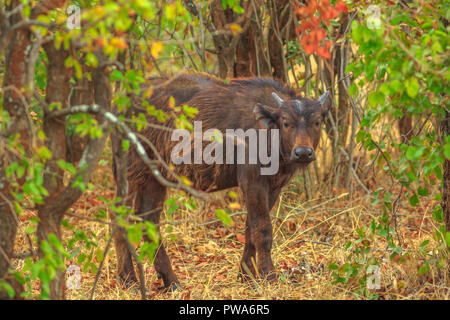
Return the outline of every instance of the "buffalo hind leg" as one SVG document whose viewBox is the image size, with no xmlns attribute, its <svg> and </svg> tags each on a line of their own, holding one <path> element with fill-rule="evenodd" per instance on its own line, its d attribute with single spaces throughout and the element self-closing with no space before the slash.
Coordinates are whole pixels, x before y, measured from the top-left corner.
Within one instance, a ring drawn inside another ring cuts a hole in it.
<svg viewBox="0 0 450 320">
<path fill-rule="evenodd" d="M 142 218 L 156 225 L 160 223 L 160 214 L 162 210 L 166 194 L 166 188 L 152 178 L 142 189 L 142 195 L 140 206 L 137 212 Z M 172 268 L 170 260 L 167 254 L 161 239 L 160 240 L 160 244 L 155 254 L 154 261 L 154 266 L 158 276 L 162 278 L 165 287 L 174 290 L 181 287 L 181 286 Z M 144 237 L 146 241 L 151 242 L 146 233 L 145 233 Z M 160 229 L 158 225 L 158 232 Z"/>
<path fill-rule="evenodd" d="M 137 278 L 135 272 L 133 264 L 132 256 L 128 248 L 128 245 L 126 240 L 123 236 L 119 229 L 116 229 L 113 236 L 117 259 L 118 274 L 120 279 L 123 281 L 123 286 L 128 287 L 137 282 Z M 131 206 L 132 204 L 130 200 L 127 201 L 127 206 Z M 135 198 L 140 199 L 141 195 L 138 191 L 137 197 Z M 111 218 L 113 220 L 116 218 L 112 215 Z M 112 226 L 109 231 L 112 232 Z"/>
<path fill-rule="evenodd" d="M 123 286 L 128 287 L 137 282 L 137 280 L 133 265 L 132 258 L 127 245 L 126 241 L 118 229 L 115 230 L 114 237 L 114 243 L 116 252 L 119 278 L 123 281 Z"/>
</svg>

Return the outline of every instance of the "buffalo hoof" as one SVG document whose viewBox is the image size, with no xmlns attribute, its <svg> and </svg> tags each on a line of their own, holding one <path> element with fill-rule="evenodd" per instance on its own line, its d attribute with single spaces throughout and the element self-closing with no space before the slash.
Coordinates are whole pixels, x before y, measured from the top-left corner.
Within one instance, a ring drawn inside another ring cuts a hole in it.
<svg viewBox="0 0 450 320">
<path fill-rule="evenodd" d="M 265 280 L 272 283 L 276 281 L 278 278 L 278 277 L 275 271 L 274 271 L 272 272 L 271 272 L 267 274 L 263 277 L 264 279 Z"/>
<path fill-rule="evenodd" d="M 180 292 L 183 288 L 181 284 L 177 282 L 173 283 L 172 283 L 164 288 L 168 292 L 174 292 L 180 290 Z"/>
<path fill-rule="evenodd" d="M 253 282 L 257 279 L 256 278 L 254 275 L 250 275 L 244 272 L 239 272 L 237 276 L 237 280 L 242 282 L 244 283 L 248 283 Z"/>
<path fill-rule="evenodd" d="M 127 276 L 123 277 L 124 276 L 119 276 L 120 280 L 121 280 L 122 286 L 124 289 L 128 289 L 136 285 L 138 282 L 136 278 L 136 277 L 131 276 Z"/>
</svg>

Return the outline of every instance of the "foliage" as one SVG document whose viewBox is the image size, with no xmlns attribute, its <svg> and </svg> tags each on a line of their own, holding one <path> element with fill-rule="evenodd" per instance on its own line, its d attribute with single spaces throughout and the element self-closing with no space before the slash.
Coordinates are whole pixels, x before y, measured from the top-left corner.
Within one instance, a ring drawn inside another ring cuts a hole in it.
<svg viewBox="0 0 450 320">
<path fill-rule="evenodd" d="M 396 243 L 393 223 L 398 209 L 398 202 L 405 197 L 412 207 L 417 207 L 422 199 L 428 199 L 433 186 L 442 184 L 443 175 L 442 171 L 444 160 L 449 159 L 450 137 L 438 130 L 440 121 L 445 118 L 445 111 L 448 107 L 448 82 L 450 75 L 448 68 L 448 53 L 449 39 L 447 27 L 448 9 L 444 1 L 427 2 L 413 1 L 407 4 L 384 2 L 373 2 L 380 16 L 372 17 L 373 11 L 367 13 L 366 7 L 357 7 L 362 19 L 353 21 L 351 36 L 354 44 L 358 46 L 357 60 L 348 65 L 347 71 L 352 72 L 355 80 L 348 91 L 356 101 L 366 94 L 368 85 L 372 88 L 367 97 L 368 105 L 364 112 L 356 139 L 370 150 L 378 150 L 381 154 L 376 160 L 379 167 L 396 182 L 402 186 L 396 200 L 391 187 L 380 187 L 373 193 L 375 205 L 382 196 L 384 214 L 379 224 L 373 221 L 370 229 L 373 235 L 379 229 L 378 235 L 386 242 L 391 253 L 390 259 L 404 255 L 402 247 Z M 443 268 L 448 255 L 450 230 L 445 230 L 442 208 L 438 202 L 433 210 L 433 217 L 437 225 L 434 236 L 437 242 L 435 248 L 439 253 L 427 258 L 424 266 L 418 270 L 419 274 L 428 272 L 428 265 L 434 263 Z M 394 127 L 390 124 L 385 125 L 381 128 L 382 134 L 378 139 L 373 132 L 386 117 L 396 121 L 404 116 L 413 117 L 416 123 L 413 129 L 411 140 L 387 138 Z M 359 249 L 354 248 L 354 259 L 358 260 L 362 253 L 370 257 L 369 245 Z M 363 271 L 350 268 L 346 263 L 351 276 L 366 277 Z M 359 239 L 350 244 L 349 248 L 366 241 L 362 230 Z M 442 200 L 442 193 L 434 195 L 434 200 Z M 342 278 L 336 274 L 339 282 L 348 281 L 348 277 Z M 389 150 L 400 150 L 394 155 Z M 375 24 L 373 19 L 380 19 Z M 429 242 L 423 244 L 425 249 Z"/>
<path fill-rule="evenodd" d="M 298 36 L 301 32 L 300 39 L 300 43 L 305 53 L 309 55 L 313 53 L 317 53 L 321 57 L 325 59 L 330 59 L 331 57 L 330 51 L 332 44 L 332 40 L 325 40 L 327 34 L 326 29 L 322 28 L 321 22 L 325 22 L 326 26 L 330 26 L 332 20 L 338 16 L 340 12 L 344 12 L 348 13 L 347 5 L 342 1 L 338 1 L 333 7 L 328 0 L 323 0 L 319 1 L 315 0 L 308 0 L 307 4 L 300 6 L 296 3 L 297 8 L 296 8 L 295 12 L 301 22 L 295 31 Z M 317 11 L 319 15 L 316 14 Z"/>
<path fill-rule="evenodd" d="M 450 159 L 450 137 L 439 132 L 438 127 L 448 111 L 449 47 L 448 29 L 449 11 L 444 0 L 426 2 L 415 0 L 405 6 L 398 1 L 372 1 L 350 5 L 349 1 L 308 0 L 291 2 L 296 25 L 294 38 L 283 39 L 282 52 L 290 79 L 297 81 L 296 74 L 304 77 L 296 85 L 305 89 L 306 96 L 316 94 L 323 83 L 323 70 L 313 69 L 308 58 L 314 57 L 318 69 L 328 65 L 322 62 L 336 57 L 333 50 L 345 40 L 350 40 L 352 50 L 357 50 L 345 72 L 352 74 L 353 83 L 348 87 L 354 114 L 358 104 L 362 110 L 356 140 L 368 153 L 370 158 L 390 185 L 383 183 L 370 189 L 374 211 L 381 204 L 381 214 L 370 220 L 369 225 L 356 228 L 354 238 L 345 240 L 345 258 L 329 263 L 330 274 L 337 283 L 345 285 L 358 298 L 379 298 L 378 293 L 367 289 L 368 271 L 373 266 L 381 266 L 380 247 L 385 245 L 390 260 L 395 262 L 407 260 L 411 256 L 404 248 L 396 227 L 398 208 L 404 199 L 414 209 L 430 199 L 439 202 L 443 194 L 433 192 L 442 185 L 444 160 Z M 162 126 L 170 119 L 180 128 L 192 130 L 191 120 L 199 111 L 187 105 L 176 106 L 174 98 L 170 100 L 171 112 L 166 113 L 143 101 L 142 106 L 145 110 L 125 119 L 134 95 L 150 96 L 155 88 L 140 89 L 150 74 L 172 74 L 181 69 L 197 69 L 203 63 L 203 70 L 217 73 L 217 51 L 204 48 L 214 44 L 214 36 L 222 32 L 230 37 L 239 35 L 249 27 L 234 22 L 226 25 L 227 30 L 214 31 L 209 24 L 211 19 L 210 0 L 195 1 L 195 11 L 188 8 L 189 1 L 106 0 L 102 1 L 73 1 L 36 17 L 30 28 L 33 40 L 40 39 L 71 52 L 64 65 L 73 72 L 70 84 L 72 94 L 80 80 L 92 81 L 93 70 L 105 63 L 113 90 L 112 101 L 122 120 L 139 133 L 148 127 L 148 117 L 154 117 Z M 82 191 L 84 204 L 76 203 L 67 213 L 75 218 L 77 206 L 89 206 L 94 213 L 81 219 L 123 228 L 132 246 L 139 246 L 137 253 L 139 263 L 151 263 L 160 241 L 158 227 L 134 215 L 121 198 L 111 194 L 90 196 L 98 186 L 84 180 L 79 173 L 86 169 L 86 162 L 72 163 L 63 159 L 56 159 L 48 147 L 48 137 L 43 126 L 45 119 L 44 104 L 47 94 L 49 58 L 43 47 L 38 47 L 31 88 L 25 85 L 21 94 L 27 102 L 26 118 L 30 125 L 31 146 L 25 147 L 18 132 L 3 136 L 15 123 L 4 105 L 5 87 L 0 92 L 0 145 L 10 161 L 4 171 L 12 206 L 20 221 L 24 219 L 24 211 L 36 210 L 53 197 L 44 186 L 44 177 L 63 175 L 66 182 L 78 177 L 69 187 Z M 84 274 L 96 275 L 108 255 L 106 243 L 111 243 L 112 229 L 101 233 L 84 229 L 67 217 L 62 220 L 62 234 L 48 233 L 47 239 L 37 243 L 38 218 L 32 217 L 26 230 L 26 236 L 31 238 L 30 249 L 37 248 L 40 256 L 27 257 L 21 270 L 9 269 L 14 278 L 25 286 L 24 297 L 51 299 L 50 283 L 64 273 L 69 262 L 79 265 Z M 450 231 L 445 229 L 442 206 L 435 204 L 431 214 L 435 222 L 434 241 L 424 240 L 419 248 L 423 263 L 417 271 L 418 275 L 426 275 L 432 267 L 445 268 L 450 244 Z M 206 209 L 209 218 L 216 218 L 227 227 L 214 228 L 218 238 L 224 240 L 236 231 L 236 237 L 241 244 L 245 243 L 244 230 L 239 230 L 230 215 L 233 209 L 241 209 L 237 194 L 232 191 L 229 195 L 231 203 Z M 174 242 L 178 233 L 176 216 L 201 211 L 191 196 L 174 193 L 164 202 L 167 224 L 165 230 Z M 105 137 L 97 115 L 80 112 L 66 116 L 67 133 L 91 141 Z M 394 136 L 392 123 L 405 116 L 414 118 L 413 137 L 408 141 Z M 242 0 L 221 0 L 221 7 L 241 17 L 245 13 Z M 260 31 L 271 26 L 269 2 L 260 8 L 261 16 L 251 20 L 263 24 Z M 335 32 L 341 25 L 337 18 L 356 13 L 347 35 Z M 68 21 L 76 17 L 67 10 L 73 3 L 81 8 L 80 27 L 68 28 Z M 30 20 L 36 1 L 21 1 L 20 14 Z M 108 148 L 98 166 L 103 170 L 110 164 L 111 155 Z M 12 298 L 15 289 L 0 279 L 0 287 Z M 49 112 L 62 111 L 61 101 L 48 104 Z M 125 152 L 131 147 L 130 139 L 122 139 L 120 146 Z M 306 190 L 307 180 L 303 176 L 295 190 Z M 49 171 L 49 162 L 55 160 L 58 172 Z M 307 79 L 307 75 L 313 71 L 319 74 L 314 80 Z M 115 222 L 108 219 L 108 213 L 116 216 Z M 40 284 L 39 294 L 33 287 L 36 283 Z M 286 283 L 289 279 L 283 275 L 279 278 Z M 6 72 L 2 69 L 0 75 L 4 80 Z M 0 182 L 0 192 L 6 186 Z M 261 50 L 269 51 L 269 44 Z M 188 186 L 191 182 L 181 177 Z M 105 184 L 112 183 L 107 176 Z M 280 268 L 289 269 L 280 262 Z M 271 60 L 263 55 L 259 59 Z"/>
</svg>

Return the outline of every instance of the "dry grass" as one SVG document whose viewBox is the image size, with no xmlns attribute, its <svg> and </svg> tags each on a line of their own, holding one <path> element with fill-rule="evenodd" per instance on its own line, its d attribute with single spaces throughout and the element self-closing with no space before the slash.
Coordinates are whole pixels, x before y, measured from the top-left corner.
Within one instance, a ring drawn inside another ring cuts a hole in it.
<svg viewBox="0 0 450 320">
<path fill-rule="evenodd" d="M 175 270 L 184 288 L 173 293 L 161 290 L 162 282 L 158 280 L 150 261 L 143 261 L 146 284 L 151 299 L 356 299 L 350 287 L 334 283 L 328 265 L 333 262 L 343 263 L 349 253 L 343 248 L 348 241 L 355 239 L 355 230 L 370 223 L 371 218 L 381 216 L 381 206 L 371 206 L 369 199 L 362 194 L 354 194 L 351 200 L 345 194 L 345 190 L 337 190 L 327 199 L 304 201 L 304 194 L 298 194 L 298 183 L 292 182 L 285 190 L 272 212 L 274 233 L 273 260 L 277 270 L 282 277 L 274 283 L 258 282 L 257 286 L 244 284 L 237 280 L 239 260 L 243 251 L 245 215 L 233 216 L 234 224 L 229 228 L 220 223 L 204 224 L 215 219 L 214 208 L 227 206 L 221 193 L 213 195 L 210 202 L 194 213 L 179 209 L 173 216 L 174 221 L 182 221 L 175 224 L 170 234 L 163 229 L 163 239 Z M 432 236 L 435 226 L 431 217 L 432 202 L 428 202 L 414 209 L 407 206 L 400 206 L 398 221 L 398 230 L 403 239 L 409 258 L 404 262 L 390 261 L 385 242 L 372 243 L 375 255 L 381 263 L 381 288 L 375 292 L 382 299 L 449 299 L 450 293 L 448 265 L 446 270 L 439 271 L 433 266 L 427 275 L 418 276 L 418 267 L 424 263 L 424 258 L 420 256 L 418 248 L 425 239 L 435 242 Z M 94 178 L 95 190 L 86 192 L 82 199 L 75 205 L 72 212 L 81 217 L 68 217 L 68 221 L 80 229 L 91 233 L 101 251 L 105 248 L 109 235 L 108 225 L 84 219 L 91 218 L 100 202 L 95 199 L 100 195 L 112 198 L 115 190 L 108 164 L 99 169 Z M 115 253 L 113 245 L 108 254 L 93 299 L 141 299 L 137 285 L 127 289 L 122 288 L 117 278 Z M 77 290 L 67 290 L 67 299 L 88 299 L 95 277 L 94 273 L 82 272 L 81 288 Z M 30 249 L 25 235 L 25 230 L 31 223 L 27 220 L 35 214 L 28 211 L 21 216 L 22 223 L 16 245 L 16 253 L 24 252 Z M 73 230 L 64 229 L 65 240 L 73 236 Z M 15 266 L 19 270 L 23 265 L 23 260 L 14 260 Z M 35 281 L 33 293 L 38 294 L 39 284 Z M 76 264 L 76 258 L 66 264 Z M 172 193 L 174 197 L 183 197 L 177 193 Z M 81 248 L 87 254 L 91 251 Z"/>
</svg>

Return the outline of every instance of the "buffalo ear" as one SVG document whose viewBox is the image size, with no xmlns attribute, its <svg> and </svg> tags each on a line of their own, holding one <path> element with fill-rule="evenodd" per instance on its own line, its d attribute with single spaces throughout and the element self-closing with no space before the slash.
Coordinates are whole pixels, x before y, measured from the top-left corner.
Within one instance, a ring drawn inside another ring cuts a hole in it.
<svg viewBox="0 0 450 320">
<path fill-rule="evenodd" d="M 257 103 L 254 108 L 253 111 L 255 118 L 258 122 L 261 127 L 267 129 L 271 129 L 276 127 L 277 125 L 278 114 L 275 112 L 271 112 L 268 107 L 264 107 L 261 103 Z"/>
<path fill-rule="evenodd" d="M 327 115 L 331 107 L 330 91 L 327 91 L 323 94 L 321 95 L 317 101 L 320 103 L 321 107 L 321 112 L 324 118 Z"/>
</svg>

